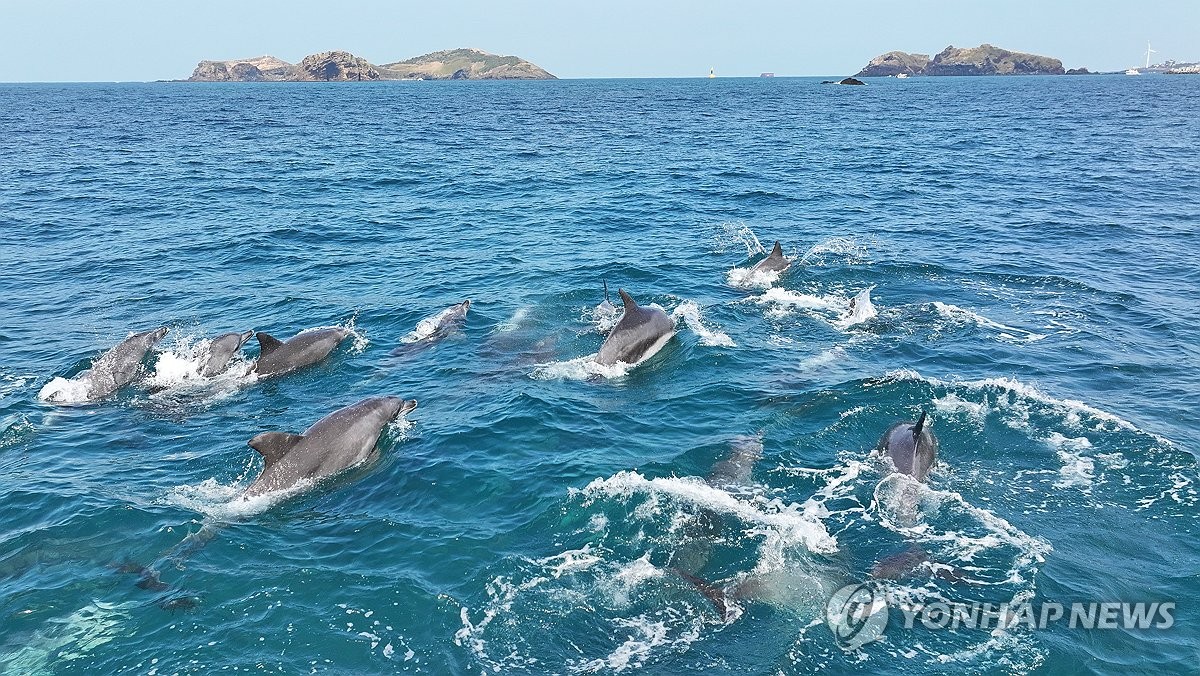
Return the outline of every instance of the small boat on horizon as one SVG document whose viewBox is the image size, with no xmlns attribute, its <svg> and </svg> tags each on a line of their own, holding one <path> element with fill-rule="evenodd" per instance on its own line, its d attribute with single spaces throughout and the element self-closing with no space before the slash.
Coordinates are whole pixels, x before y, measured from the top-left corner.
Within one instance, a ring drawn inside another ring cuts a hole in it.
<svg viewBox="0 0 1200 676">
<path fill-rule="evenodd" d="M 1124 73 L 1125 75 L 1130 76 L 1140 75 L 1142 73 L 1138 69 L 1134 68 L 1129 68 Z"/>
<path fill-rule="evenodd" d="M 909 77 L 909 73 L 905 73 L 901 72 L 903 73 L 898 73 L 895 78 L 901 79 L 905 79 Z"/>
</svg>

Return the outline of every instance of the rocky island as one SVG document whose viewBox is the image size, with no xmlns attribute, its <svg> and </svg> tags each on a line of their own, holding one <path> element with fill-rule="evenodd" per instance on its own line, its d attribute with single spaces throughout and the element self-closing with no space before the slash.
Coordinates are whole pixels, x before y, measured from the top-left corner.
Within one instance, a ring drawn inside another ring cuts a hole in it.
<svg viewBox="0 0 1200 676">
<path fill-rule="evenodd" d="M 975 48 L 956 48 L 950 45 L 931 59 L 928 55 L 894 51 L 875 57 L 855 77 L 866 77 L 894 76 L 902 74 L 913 76 L 950 76 L 1066 74 L 1060 59 L 996 48 L 988 43 Z"/>
<path fill-rule="evenodd" d="M 259 82 L 264 81 L 289 82 L 426 79 L 507 80 L 516 79 L 533 80 L 556 79 L 553 75 L 534 64 L 518 57 L 497 55 L 475 49 L 456 49 L 436 52 L 397 62 L 376 66 L 362 58 L 345 51 L 330 51 L 307 56 L 296 65 L 271 56 L 221 61 L 206 60 L 199 63 L 188 81 L 220 82 Z"/>
</svg>

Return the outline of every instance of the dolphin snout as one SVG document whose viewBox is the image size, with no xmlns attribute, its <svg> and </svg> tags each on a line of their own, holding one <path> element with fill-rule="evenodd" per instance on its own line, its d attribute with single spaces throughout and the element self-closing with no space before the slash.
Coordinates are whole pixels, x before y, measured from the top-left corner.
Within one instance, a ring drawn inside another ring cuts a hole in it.
<svg viewBox="0 0 1200 676">
<path fill-rule="evenodd" d="M 150 335 L 155 341 L 159 340 L 167 334 L 169 330 L 169 328 L 165 326 L 156 329 L 151 332 Z"/>
<path fill-rule="evenodd" d="M 403 415 L 409 413 L 417 407 L 418 403 L 416 399 L 412 399 L 403 401 L 400 408 L 399 415 Z"/>
<path fill-rule="evenodd" d="M 252 338 L 255 334 L 255 330 L 250 330 L 239 334 L 239 347 L 244 344 Z"/>
<path fill-rule="evenodd" d="M 461 311 L 465 314 L 470 307 L 471 301 L 468 299 L 463 301 L 460 305 Z"/>
</svg>

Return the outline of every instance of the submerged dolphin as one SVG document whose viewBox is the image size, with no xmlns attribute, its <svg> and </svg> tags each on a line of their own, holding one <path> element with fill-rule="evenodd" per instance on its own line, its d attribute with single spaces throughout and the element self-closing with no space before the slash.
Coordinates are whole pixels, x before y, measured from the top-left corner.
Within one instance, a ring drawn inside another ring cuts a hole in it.
<svg viewBox="0 0 1200 676">
<path fill-rule="evenodd" d="M 338 327 L 300 333 L 285 342 L 279 340 L 270 335 L 260 331 L 255 334 L 260 345 L 260 354 L 253 370 L 261 377 L 282 375 L 316 363 L 324 359 L 351 333 L 349 329 Z"/>
<path fill-rule="evenodd" d="M 596 361 L 604 365 L 612 365 L 619 362 L 634 365 L 656 354 L 675 333 L 674 323 L 662 309 L 640 307 L 627 292 L 622 289 L 618 292 L 624 303 L 624 313 L 621 319 L 609 334 L 599 350 Z"/>
<path fill-rule="evenodd" d="M 466 316 L 472 302 L 468 299 L 444 310 L 438 314 L 427 318 L 418 323 L 415 329 L 401 339 L 402 345 L 391 352 L 392 356 L 407 354 L 425 345 L 433 343 L 450 335 L 460 328 L 465 321 Z"/>
<path fill-rule="evenodd" d="M 752 267 L 751 273 L 768 272 L 782 273 L 790 267 L 791 261 L 784 256 L 781 247 L 780 242 L 776 241 L 772 250 L 767 257 Z"/>
<path fill-rule="evenodd" d="M 927 414 L 923 410 L 917 421 L 896 423 L 885 432 L 876 449 L 891 459 L 897 472 L 909 475 L 921 482 L 925 482 L 931 469 L 936 462 L 938 443 L 936 438 L 926 424 Z"/>
<path fill-rule="evenodd" d="M 417 400 L 405 400 L 398 397 L 372 397 L 329 414 L 314 424 L 302 434 L 268 432 L 257 435 L 247 443 L 264 458 L 264 470 L 245 492 L 245 498 L 289 488 L 304 480 L 315 480 L 330 476 L 374 458 L 377 454 L 376 444 L 384 427 L 395 418 L 416 408 Z"/>
<path fill-rule="evenodd" d="M 203 366 L 199 370 L 199 374 L 204 377 L 211 377 L 224 371 L 232 357 L 241 350 L 242 346 L 255 334 L 252 330 L 240 333 L 232 332 L 223 334 L 213 339 L 208 346 Z"/>
<path fill-rule="evenodd" d="M 93 401 L 108 397 L 135 379 L 142 370 L 146 354 L 168 331 L 167 326 L 133 334 L 94 361 L 90 368 L 76 376 L 73 380 L 88 383 L 87 400 Z"/>
</svg>

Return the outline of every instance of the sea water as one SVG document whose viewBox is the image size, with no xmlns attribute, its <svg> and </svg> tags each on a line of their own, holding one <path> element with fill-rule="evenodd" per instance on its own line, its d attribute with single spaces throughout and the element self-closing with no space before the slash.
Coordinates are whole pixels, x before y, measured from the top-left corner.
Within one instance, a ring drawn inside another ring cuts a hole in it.
<svg viewBox="0 0 1200 676">
<path fill-rule="evenodd" d="M 867 87 L 820 86 L 818 78 L 311 84 L 0 85 L 0 668 L 12 673 L 855 673 L 1190 672 L 1200 658 L 1196 451 L 1200 448 L 1200 265 L 1200 95 L 1191 77 L 872 79 Z M 844 650 L 824 617 L 832 593 L 915 551 L 929 562 L 888 583 L 894 602 L 1176 602 L 1169 629 L 905 627 L 897 608 L 878 640 Z M 382 434 L 380 460 L 281 500 L 241 500 L 262 463 L 245 441 L 265 430 L 300 432 L 329 412 L 376 393 L 419 399 L 420 408 Z M 215 379 L 197 376 L 198 347 L 221 332 L 257 329 L 281 338 L 321 326 L 350 326 L 356 335 L 315 368 L 261 382 L 250 371 L 257 343 Z M 678 332 L 657 356 L 633 368 L 590 361 L 616 318 L 596 312 L 605 282 L 671 314 Z M 133 385 L 103 403 L 70 396 L 69 382 L 131 331 L 171 327 Z M 888 425 L 929 412 L 942 451 L 927 485 L 891 476 L 869 454 Z M 426 319 L 469 297 L 473 303 L 460 331 L 392 356 Z M 705 477 L 748 437 L 763 451 L 744 485 L 715 485 Z M 794 264 L 783 276 L 749 274 L 776 239 Z M 728 594 L 725 614 L 677 571 L 686 558 L 698 579 Z M 165 585 L 135 585 L 148 565 Z"/>
</svg>

